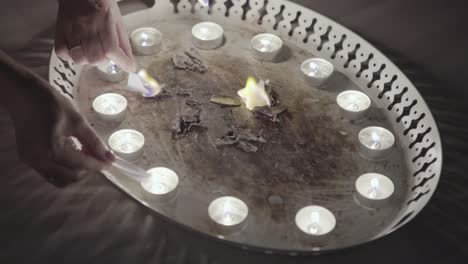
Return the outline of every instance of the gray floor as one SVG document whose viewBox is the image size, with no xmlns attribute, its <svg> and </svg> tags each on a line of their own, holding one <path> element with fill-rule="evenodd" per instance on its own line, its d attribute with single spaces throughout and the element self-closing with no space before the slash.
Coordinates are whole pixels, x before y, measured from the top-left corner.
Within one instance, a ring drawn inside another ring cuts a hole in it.
<svg viewBox="0 0 468 264">
<path fill-rule="evenodd" d="M 468 60 L 468 36 L 462 28 L 468 21 L 461 1 L 453 1 L 449 4 L 437 0 L 391 1 L 359 0 L 297 0 L 358 32 L 392 58 L 415 83 L 432 109 L 440 128 L 444 146 L 444 168 L 440 185 L 430 203 L 416 219 L 397 232 L 370 244 L 336 254 L 317 257 L 302 257 L 268 256 L 239 250 L 204 238 L 164 222 L 119 191 L 102 178 L 91 178 L 71 188 L 61 191 L 55 189 L 18 161 L 15 154 L 14 135 L 6 115 L 0 110 L 0 166 L 2 181 L 0 188 L 0 263 L 248 263 L 341 263 L 345 262 L 380 263 L 464 263 L 468 253 L 468 196 L 465 190 L 468 185 L 466 156 L 468 137 L 468 110 L 463 95 L 468 94 L 464 81 Z M 57 0 L 2 0 L 0 12 L 0 48 L 43 76 L 47 75 L 48 54 L 51 48 Z"/>
</svg>

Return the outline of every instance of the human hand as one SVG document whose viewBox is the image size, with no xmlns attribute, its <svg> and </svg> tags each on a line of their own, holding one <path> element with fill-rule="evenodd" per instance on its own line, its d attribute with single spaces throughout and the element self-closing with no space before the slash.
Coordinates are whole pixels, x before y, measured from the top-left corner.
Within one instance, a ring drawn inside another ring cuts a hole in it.
<svg viewBox="0 0 468 264">
<path fill-rule="evenodd" d="M 122 17 L 118 6 L 115 0 L 59 0 L 59 9 L 56 27 L 56 33 L 55 48 L 57 55 L 63 59 L 72 60 L 78 64 L 90 64 L 97 65 L 111 60 L 124 70 L 130 72 L 135 72 L 136 68 L 129 40 L 122 23 Z"/>
<path fill-rule="evenodd" d="M 48 83 L 42 80 L 30 80 L 23 85 L 29 85 L 29 92 L 24 93 L 17 98 L 11 113 L 15 129 L 18 151 L 20 159 L 40 173 L 49 182 L 59 187 L 63 187 L 84 177 L 89 173 L 95 171 L 100 171 L 114 160 L 114 156 L 108 150 L 82 115 L 76 110 L 72 104 L 50 87 Z M 82 150 L 78 150 L 70 141 L 70 137 L 74 137 L 79 140 L 82 146 Z M 47 89 L 34 89 L 42 86 Z"/>
</svg>

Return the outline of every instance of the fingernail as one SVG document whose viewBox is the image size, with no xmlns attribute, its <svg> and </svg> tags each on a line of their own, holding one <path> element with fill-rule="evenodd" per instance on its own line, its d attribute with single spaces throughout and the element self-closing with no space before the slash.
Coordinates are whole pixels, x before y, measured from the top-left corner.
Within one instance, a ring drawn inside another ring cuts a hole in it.
<svg viewBox="0 0 468 264">
<path fill-rule="evenodd" d="M 111 162 L 112 162 L 116 159 L 115 158 L 114 154 L 110 151 L 108 151 L 110 150 L 106 151 L 105 155 L 106 161 Z"/>
</svg>

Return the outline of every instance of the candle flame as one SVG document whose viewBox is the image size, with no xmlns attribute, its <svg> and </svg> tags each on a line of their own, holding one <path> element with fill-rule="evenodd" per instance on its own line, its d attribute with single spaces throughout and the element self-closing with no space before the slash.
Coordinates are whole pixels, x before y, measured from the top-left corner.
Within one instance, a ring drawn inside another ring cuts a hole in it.
<svg viewBox="0 0 468 264">
<path fill-rule="evenodd" d="M 120 69 L 114 61 L 110 60 L 108 65 L 107 70 L 110 73 L 115 74 L 119 72 L 120 70 Z"/>
<path fill-rule="evenodd" d="M 311 213 L 311 219 L 312 223 L 317 224 L 320 222 L 320 216 L 319 212 L 314 211 L 314 212 Z"/>
<path fill-rule="evenodd" d="M 371 188 L 369 192 L 368 193 L 368 197 L 371 199 L 375 199 L 379 196 L 380 180 L 377 178 L 372 178 L 370 184 L 371 184 Z"/>
<path fill-rule="evenodd" d="M 238 91 L 238 94 L 248 109 L 252 111 L 256 107 L 270 106 L 270 99 L 268 94 L 265 89 L 265 84 L 263 80 L 258 83 L 252 76 L 247 79 L 246 85 L 244 89 Z"/>
<path fill-rule="evenodd" d="M 377 178 L 372 178 L 371 180 L 371 184 L 372 188 L 376 188 L 376 189 L 380 187 L 380 180 Z"/>
<path fill-rule="evenodd" d="M 373 132 L 371 135 L 372 140 L 377 141 L 379 140 L 379 135 L 377 133 Z"/>
<path fill-rule="evenodd" d="M 230 203 L 226 202 L 223 205 L 222 212 L 223 210 L 223 220 L 224 224 L 229 225 L 234 221 L 232 214 L 232 209 Z"/>
<path fill-rule="evenodd" d="M 319 226 L 320 220 L 320 213 L 316 211 L 312 211 L 310 216 L 311 218 L 311 222 L 309 226 L 308 227 L 308 232 L 311 234 L 318 234 L 320 230 L 320 224 Z"/>
<path fill-rule="evenodd" d="M 377 133 L 373 132 L 371 135 L 372 140 L 371 143 L 370 147 L 371 149 L 375 149 L 376 150 L 381 149 L 381 144 L 380 137 Z"/>
</svg>

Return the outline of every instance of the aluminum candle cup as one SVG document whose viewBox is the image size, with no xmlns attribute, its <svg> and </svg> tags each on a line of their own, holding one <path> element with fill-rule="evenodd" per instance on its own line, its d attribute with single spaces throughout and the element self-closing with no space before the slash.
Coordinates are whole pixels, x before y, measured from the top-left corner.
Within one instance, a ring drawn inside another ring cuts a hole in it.
<svg viewBox="0 0 468 264">
<path fill-rule="evenodd" d="M 251 49 L 254 57 L 262 61 L 271 61 L 275 59 L 281 50 L 283 45 L 283 41 L 277 36 L 272 34 L 266 33 L 257 35 L 251 39 Z"/>
<path fill-rule="evenodd" d="M 393 134 L 388 130 L 384 128 L 380 127 L 373 126 L 365 128 L 360 131 L 358 136 L 360 144 L 360 150 L 361 155 L 368 159 L 375 160 L 381 160 L 385 158 L 389 155 L 392 150 L 395 143 L 395 138 Z"/>
<path fill-rule="evenodd" d="M 109 138 L 108 143 L 110 147 L 116 154 L 125 159 L 131 160 L 135 160 L 140 157 L 142 152 L 145 141 L 143 134 L 135 130 L 129 129 L 125 129 L 114 132 Z"/>
<path fill-rule="evenodd" d="M 336 220 L 334 215 L 327 209 L 323 207 L 317 206 L 308 206 L 303 208 L 298 211 L 295 218 L 295 222 L 297 226 L 300 230 L 308 235 L 315 236 L 319 236 L 324 235 L 330 232 L 335 228 L 336 224 Z"/>
<path fill-rule="evenodd" d="M 369 173 L 361 175 L 355 182 L 355 187 L 357 192 L 355 196 L 360 204 L 366 207 L 375 208 L 385 205 L 394 192 L 394 185 L 392 181 L 387 177 L 381 174 L 375 173 Z"/>
<path fill-rule="evenodd" d="M 203 22 L 195 25 L 192 29 L 192 40 L 194 45 L 199 48 L 207 50 L 211 49 L 215 49 L 221 46 L 223 42 L 223 36 L 224 32 L 223 28 L 219 25 L 215 23 L 211 22 Z"/>
<path fill-rule="evenodd" d="M 97 115 L 99 119 L 108 122 L 121 122 L 124 120 L 128 103 L 125 97 L 121 95 L 114 93 L 107 93 L 97 96 L 93 101 L 92 106 L 94 111 Z"/>
<path fill-rule="evenodd" d="M 337 103 L 341 110 L 342 116 L 350 120 L 355 120 L 362 119 L 371 105 L 371 101 L 369 97 L 365 94 L 359 91 L 349 90 L 350 91 L 345 91 L 337 95 Z"/>
<path fill-rule="evenodd" d="M 160 31 L 154 28 L 147 27 L 137 29 L 131 33 L 130 39 L 132 47 L 135 53 L 139 55 L 152 55 L 157 53 L 161 51 L 163 35 Z"/>
<path fill-rule="evenodd" d="M 156 201 L 166 201 L 171 199 L 175 197 L 177 192 L 176 189 L 179 183 L 179 179 L 176 173 L 172 170 L 167 168 L 161 167 L 156 167 L 158 168 L 153 168 L 147 171 L 152 177 L 145 179 L 141 181 L 141 186 L 145 191 L 145 195 L 148 199 Z"/>
<path fill-rule="evenodd" d="M 332 75 L 334 71 L 334 66 L 329 61 L 319 58 L 313 58 L 307 60 L 302 63 L 301 69 L 304 74 L 306 79 L 310 85 L 318 87 L 324 84 Z"/>
<path fill-rule="evenodd" d="M 211 219 L 217 224 L 218 230 L 222 233 L 229 233 L 236 232 L 242 229 L 243 226 L 248 215 L 248 208 L 246 204 L 241 200 L 235 197 L 229 196 L 224 196 L 219 198 L 218 198 L 211 202 L 208 208 L 208 214 Z"/>
<path fill-rule="evenodd" d="M 122 81 L 126 79 L 128 75 L 128 73 L 120 69 L 113 61 L 108 61 L 110 62 L 106 63 L 96 66 L 96 70 L 98 75 L 101 80 L 111 83 L 117 83 Z"/>
</svg>

